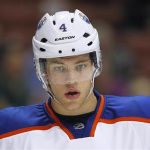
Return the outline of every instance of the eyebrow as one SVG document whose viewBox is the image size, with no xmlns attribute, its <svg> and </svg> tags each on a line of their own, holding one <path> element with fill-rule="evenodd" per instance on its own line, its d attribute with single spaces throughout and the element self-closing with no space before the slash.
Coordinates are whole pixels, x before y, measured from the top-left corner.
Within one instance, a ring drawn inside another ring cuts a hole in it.
<svg viewBox="0 0 150 150">
<path fill-rule="evenodd" d="M 57 64 L 65 64 L 61 62 L 56 60 L 51 60 L 47 62 L 50 62 L 48 63 Z"/>
<path fill-rule="evenodd" d="M 87 62 L 91 59 L 86 59 L 84 60 L 80 60 L 75 63 L 76 64 Z"/>
</svg>

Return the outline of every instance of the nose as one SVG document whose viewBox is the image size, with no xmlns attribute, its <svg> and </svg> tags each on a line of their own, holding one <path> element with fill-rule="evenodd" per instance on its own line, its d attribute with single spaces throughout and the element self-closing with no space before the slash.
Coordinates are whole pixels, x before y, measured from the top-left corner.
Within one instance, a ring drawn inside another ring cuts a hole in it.
<svg viewBox="0 0 150 150">
<path fill-rule="evenodd" d="M 78 79 L 78 77 L 76 73 L 74 73 L 76 72 L 72 70 L 68 70 L 66 77 L 66 84 L 72 84 L 77 83 Z"/>
</svg>

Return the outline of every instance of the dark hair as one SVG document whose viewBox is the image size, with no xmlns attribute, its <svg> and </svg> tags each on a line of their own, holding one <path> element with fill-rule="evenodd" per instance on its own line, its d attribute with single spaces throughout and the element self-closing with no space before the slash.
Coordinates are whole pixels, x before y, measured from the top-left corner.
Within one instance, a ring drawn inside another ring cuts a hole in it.
<svg viewBox="0 0 150 150">
<path fill-rule="evenodd" d="M 96 52 L 91 52 L 89 55 L 91 60 L 94 64 L 95 68 L 98 68 L 96 55 Z"/>
</svg>

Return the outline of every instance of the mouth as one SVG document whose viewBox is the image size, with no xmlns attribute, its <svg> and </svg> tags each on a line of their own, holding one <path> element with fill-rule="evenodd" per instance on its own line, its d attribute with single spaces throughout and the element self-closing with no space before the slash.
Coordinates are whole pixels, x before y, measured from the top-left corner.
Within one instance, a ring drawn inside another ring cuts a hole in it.
<svg viewBox="0 0 150 150">
<path fill-rule="evenodd" d="M 68 99 L 73 100 L 79 98 L 80 94 L 80 92 L 76 91 L 67 91 L 69 92 L 65 93 L 65 97 Z"/>
</svg>

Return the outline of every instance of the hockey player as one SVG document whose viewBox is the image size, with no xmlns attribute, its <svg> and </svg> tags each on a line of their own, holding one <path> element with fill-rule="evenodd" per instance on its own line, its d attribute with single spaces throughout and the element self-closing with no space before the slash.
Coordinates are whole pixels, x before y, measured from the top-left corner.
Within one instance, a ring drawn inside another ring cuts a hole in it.
<svg viewBox="0 0 150 150">
<path fill-rule="evenodd" d="M 102 95 L 93 88 L 94 82 L 94 78 L 100 74 L 102 69 L 101 61 L 101 53 L 99 45 L 99 40 L 97 31 L 91 24 L 88 18 L 83 13 L 77 10 L 73 13 L 66 11 L 58 12 L 51 16 L 49 14 L 45 14 L 39 22 L 35 36 L 33 38 L 33 48 L 35 65 L 37 74 L 43 85 L 43 86 L 50 96 L 48 100 L 39 104 L 29 106 L 8 108 L 0 110 L 0 150 L 53 150 L 57 149 L 64 150 L 95 150 L 146 150 L 150 149 L 150 96 L 121 97 L 117 96 Z"/>
</svg>

